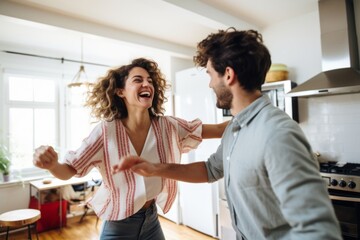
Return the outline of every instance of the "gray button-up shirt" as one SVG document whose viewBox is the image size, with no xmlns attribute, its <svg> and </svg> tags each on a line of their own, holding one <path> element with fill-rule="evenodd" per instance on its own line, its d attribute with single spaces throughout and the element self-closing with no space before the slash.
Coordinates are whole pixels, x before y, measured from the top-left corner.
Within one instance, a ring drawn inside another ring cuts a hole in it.
<svg viewBox="0 0 360 240">
<path fill-rule="evenodd" d="M 216 153 L 212 154 L 206 163 L 210 183 L 224 177 L 225 188 L 233 225 L 239 239 L 243 238 L 248 240 L 277 239 L 323 240 L 341 239 L 340 229 L 325 185 L 319 173 L 317 162 L 314 158 L 310 145 L 299 126 L 285 113 L 272 105 L 267 96 L 262 96 L 233 118 L 224 133 L 221 144 Z"/>
</svg>

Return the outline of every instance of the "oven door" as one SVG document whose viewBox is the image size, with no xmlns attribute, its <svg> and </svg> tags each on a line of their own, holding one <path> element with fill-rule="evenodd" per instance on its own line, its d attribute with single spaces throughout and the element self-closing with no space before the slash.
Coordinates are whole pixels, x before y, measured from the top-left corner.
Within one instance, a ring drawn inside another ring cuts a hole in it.
<svg viewBox="0 0 360 240">
<path fill-rule="evenodd" d="M 341 195 L 337 192 L 331 192 L 329 189 L 330 198 L 332 202 L 336 215 L 340 224 L 342 233 L 344 240 L 351 240 L 360 239 L 360 197 L 351 196 L 343 192 Z"/>
</svg>

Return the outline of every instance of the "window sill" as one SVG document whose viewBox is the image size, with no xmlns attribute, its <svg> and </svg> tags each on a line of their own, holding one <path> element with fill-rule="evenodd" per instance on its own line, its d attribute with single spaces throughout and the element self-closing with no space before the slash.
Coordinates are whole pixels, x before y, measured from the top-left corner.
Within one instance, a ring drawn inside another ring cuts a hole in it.
<svg viewBox="0 0 360 240">
<path fill-rule="evenodd" d="M 29 184 L 29 182 L 46 178 L 51 178 L 55 177 L 49 172 L 44 170 L 36 170 L 38 171 L 28 172 L 24 172 L 21 177 L 21 175 L 14 172 L 9 176 L 11 176 L 9 181 L 5 182 L 1 179 L 1 174 L 0 177 L 0 189 L 3 188 L 8 188 L 18 186 L 24 186 Z M 94 179 L 100 179 L 102 178 L 100 174 L 97 169 L 92 169 L 88 175 L 89 175 Z"/>
<path fill-rule="evenodd" d="M 30 181 L 42 179 L 47 177 L 51 177 L 53 176 L 49 173 L 45 173 L 45 174 L 35 176 L 31 176 L 24 178 L 16 177 L 12 178 L 8 181 L 7 182 L 1 181 L 0 184 L 0 189 L 3 188 L 7 188 L 22 185 L 24 186 L 26 183 L 26 185 L 29 184 Z"/>
</svg>

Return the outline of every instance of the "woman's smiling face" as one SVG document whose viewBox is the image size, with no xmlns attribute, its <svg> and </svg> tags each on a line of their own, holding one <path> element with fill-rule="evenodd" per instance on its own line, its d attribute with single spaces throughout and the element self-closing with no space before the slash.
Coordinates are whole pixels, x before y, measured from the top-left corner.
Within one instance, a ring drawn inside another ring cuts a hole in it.
<svg viewBox="0 0 360 240">
<path fill-rule="evenodd" d="M 124 101 L 126 105 L 128 110 L 132 107 L 140 107 L 146 109 L 151 108 L 154 96 L 154 88 L 153 81 L 150 77 L 149 73 L 144 69 L 140 67 L 133 67 L 129 72 L 129 74 L 126 80 L 125 87 L 124 89 L 119 89 L 117 93 Z"/>
</svg>

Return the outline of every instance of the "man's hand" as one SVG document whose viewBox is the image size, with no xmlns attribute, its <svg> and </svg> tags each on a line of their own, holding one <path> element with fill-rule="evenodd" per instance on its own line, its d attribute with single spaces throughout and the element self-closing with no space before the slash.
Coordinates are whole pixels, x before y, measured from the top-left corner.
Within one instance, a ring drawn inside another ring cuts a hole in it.
<svg viewBox="0 0 360 240">
<path fill-rule="evenodd" d="M 150 177 L 155 176 L 172 179 L 180 181 L 197 183 L 201 183 L 208 182 L 208 177 L 206 167 L 204 162 L 196 162 L 188 164 L 164 163 L 151 163 L 140 157 L 136 156 L 128 156 L 121 159 L 119 164 L 113 166 L 112 173 L 115 174 L 121 171 L 129 170 L 145 177 Z"/>
<path fill-rule="evenodd" d="M 156 169 L 155 164 L 153 164 L 140 157 L 136 156 L 129 156 L 122 158 L 119 164 L 113 166 L 112 173 L 115 174 L 121 171 L 128 170 L 130 170 L 138 174 L 146 177 L 153 176 L 155 172 Z"/>
</svg>

